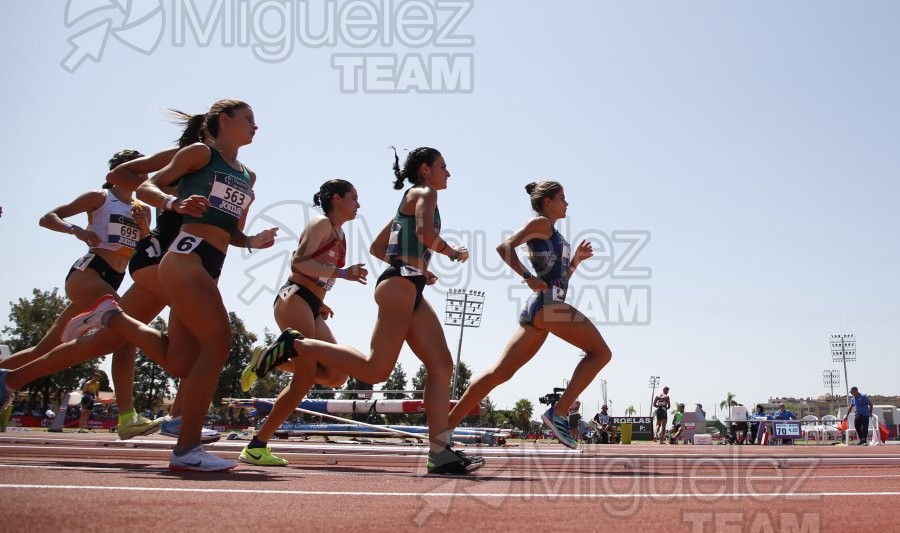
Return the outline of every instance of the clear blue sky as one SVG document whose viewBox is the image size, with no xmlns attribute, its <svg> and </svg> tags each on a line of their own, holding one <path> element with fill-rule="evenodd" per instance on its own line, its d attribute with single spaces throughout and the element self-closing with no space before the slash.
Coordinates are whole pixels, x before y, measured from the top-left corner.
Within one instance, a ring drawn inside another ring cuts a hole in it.
<svg viewBox="0 0 900 533">
<path fill-rule="evenodd" d="M 698 2 L 520 1 L 414 2 L 407 13 L 396 13 L 397 0 L 327 2 L 344 20 L 298 0 L 285 3 L 183 0 L 46 2 L 15 1 L 6 6 L 0 94 L 6 106 L 6 127 L 0 130 L 5 165 L 0 240 L 4 245 L 0 319 L 6 324 L 9 302 L 58 285 L 84 247 L 77 239 L 37 227 L 41 214 L 102 183 L 108 157 L 125 146 L 149 153 L 169 146 L 179 131 L 160 115 L 163 107 L 203 113 L 217 98 L 236 97 L 252 104 L 261 130 L 239 157 L 259 175 L 250 231 L 280 223 L 282 238 L 274 248 L 248 256 L 232 249 L 220 283 L 227 305 L 256 333 L 275 327 L 270 304 L 307 213 L 305 205 L 323 180 L 341 176 L 357 185 L 362 205 L 360 218 L 345 228 L 353 240 L 351 260 L 377 265 L 366 256 L 367 238 L 391 217 L 401 196 L 392 187 L 390 143 L 402 148 L 430 145 L 443 151 L 453 177 L 439 197 L 446 235 L 469 246 L 474 258 L 463 267 L 436 260 L 442 284 L 425 295 L 440 313 L 449 287 L 484 290 L 487 294 L 483 326 L 465 333 L 462 358 L 477 372 L 492 364 L 516 326 L 522 285 L 501 267 L 493 247 L 531 215 L 523 184 L 550 177 L 566 186 L 571 216 L 560 228 L 573 242 L 586 235 L 598 245 L 618 232 L 646 232 L 651 238 L 630 260 L 646 279 L 615 279 L 599 256 L 572 283 L 571 300 L 597 321 L 615 356 L 599 378 L 607 380 L 614 415 L 633 405 L 647 413 L 652 374 L 671 387 L 672 400 L 711 407 L 731 391 L 745 405 L 779 395 L 816 396 L 825 393 L 821 371 L 833 368 L 826 339 L 841 330 L 857 334 L 858 361 L 850 365 L 850 381 L 867 393 L 896 394 L 898 301 L 897 263 L 900 90 L 900 5 L 893 1 Z M 570 377 L 578 351 L 553 339 L 527 367 L 490 396 L 504 409 L 522 397 L 533 401 Z M 375 314 L 371 287 L 339 283 L 326 301 L 337 313 L 331 324 L 338 340 L 365 349 Z M 437 66 L 432 72 L 409 70 L 398 80 L 433 92 L 370 92 L 392 86 L 392 61 L 399 67 Z M 625 324 L 611 322 L 601 299 L 628 293 Z M 395 12 L 369 29 L 362 25 L 366 5 Z M 371 80 L 347 79 L 334 64 L 363 64 Z M 455 68 L 451 93 L 436 86 L 442 63 Z M 581 396 L 591 415 L 601 397 L 599 380 Z M 405 350 L 400 360 L 410 376 L 420 364 Z M 609 253 L 616 262 L 629 254 L 621 239 Z M 310 44 L 311 33 L 334 38 L 320 47 Z M 225 17 L 202 25 L 212 5 Z M 458 331 L 448 327 L 447 339 L 455 356 Z M 431 33 L 417 18 L 436 15 Z M 288 24 L 276 4 L 293 8 Z"/>
</svg>

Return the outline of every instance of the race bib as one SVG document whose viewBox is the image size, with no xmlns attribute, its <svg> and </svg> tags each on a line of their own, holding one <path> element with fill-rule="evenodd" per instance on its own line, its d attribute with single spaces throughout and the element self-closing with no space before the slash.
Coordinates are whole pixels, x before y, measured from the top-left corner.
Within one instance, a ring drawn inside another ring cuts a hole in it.
<svg viewBox="0 0 900 533">
<path fill-rule="evenodd" d="M 554 302 L 561 302 L 565 301 L 566 294 L 565 290 L 558 286 L 553 286 L 551 289 L 552 298 Z"/>
<path fill-rule="evenodd" d="M 203 241 L 203 239 L 184 231 L 181 231 L 178 236 L 169 247 L 168 251 L 173 253 L 184 254 L 191 254 Z"/>
<path fill-rule="evenodd" d="M 133 219 L 119 214 L 111 214 L 108 225 L 108 230 L 107 243 L 113 245 L 135 248 L 136 243 L 140 238 L 141 232 L 139 227 Z"/>
<path fill-rule="evenodd" d="M 293 283 L 284 288 L 279 292 L 279 297 L 283 300 L 287 300 L 299 290 L 299 286 Z"/>
<path fill-rule="evenodd" d="M 161 248 L 160 243 L 157 237 L 150 237 L 148 242 L 149 246 L 145 250 L 146 255 L 150 258 L 156 258 L 161 256 L 162 252 Z"/>
<path fill-rule="evenodd" d="M 392 225 L 387 248 L 387 256 L 393 257 L 399 255 L 400 251 L 399 246 L 399 233 L 401 229 L 401 225 L 395 221 Z"/>
<path fill-rule="evenodd" d="M 230 174 L 219 172 L 213 172 L 213 182 L 208 200 L 211 206 L 236 218 L 240 218 L 253 200 L 253 194 L 246 182 Z"/>
<path fill-rule="evenodd" d="M 74 264 L 72 268 L 76 270 L 83 271 L 86 269 L 95 256 L 96 255 L 92 253 L 88 253 L 80 259 Z"/>
<path fill-rule="evenodd" d="M 401 276 L 406 277 L 410 277 L 421 276 L 423 275 L 422 271 L 415 267 L 405 264 L 400 265 L 400 272 Z"/>
</svg>

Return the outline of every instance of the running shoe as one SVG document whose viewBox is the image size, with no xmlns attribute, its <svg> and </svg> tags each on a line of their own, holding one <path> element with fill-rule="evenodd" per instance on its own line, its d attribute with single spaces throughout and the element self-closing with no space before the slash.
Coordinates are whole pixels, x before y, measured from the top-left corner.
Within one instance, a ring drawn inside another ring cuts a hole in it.
<svg viewBox="0 0 900 533">
<path fill-rule="evenodd" d="M 541 417 L 543 422 L 553 433 L 556 438 L 564 445 L 572 449 L 577 449 L 578 443 L 571 435 L 567 417 L 554 415 L 552 406 Z"/>
<path fill-rule="evenodd" d="M 200 471 L 209 472 L 229 470 L 237 466 L 237 461 L 221 458 L 208 452 L 203 449 L 202 445 L 199 445 L 182 454 L 177 454 L 174 450 L 170 459 L 169 470 L 176 471 Z"/>
<path fill-rule="evenodd" d="M 289 462 L 282 458 L 278 457 L 271 453 L 271 449 L 269 447 L 255 448 L 244 447 L 240 455 L 240 461 L 260 466 L 286 466 Z"/>
<path fill-rule="evenodd" d="M 120 418 L 117 429 L 117 433 L 120 440 L 127 440 L 137 436 L 147 436 L 160 430 L 160 426 L 163 421 L 163 417 L 153 420 L 149 420 L 132 411 L 130 416 L 126 415 L 125 419 Z"/>
<path fill-rule="evenodd" d="M 466 454 L 460 450 L 451 450 L 461 458 L 465 462 L 467 471 L 471 472 L 480 468 L 485 465 L 485 459 L 481 456 L 470 456 Z"/>
<path fill-rule="evenodd" d="M 257 380 L 256 369 L 261 355 L 263 351 L 263 347 L 259 346 L 252 349 L 251 356 L 251 360 L 242 372 L 240 379 L 240 385 L 243 392 L 247 393 Z"/>
<path fill-rule="evenodd" d="M 263 378 L 273 369 L 298 355 L 293 344 L 295 340 L 301 340 L 305 338 L 300 332 L 290 328 L 286 328 L 280 335 L 273 344 L 265 349 L 258 357 L 256 368 L 255 370 L 257 378 Z"/>
<path fill-rule="evenodd" d="M 437 453 L 429 452 L 427 462 L 427 473 L 441 475 L 464 475 L 479 468 L 484 464 L 483 459 L 481 463 L 467 462 L 465 458 L 448 446 L 443 450 Z"/>
<path fill-rule="evenodd" d="M 108 312 L 121 310 L 113 295 L 107 294 L 98 299 L 92 307 L 72 318 L 66 325 L 61 335 L 61 340 L 64 344 L 77 338 L 91 330 L 103 327 L 103 318 Z"/>
<path fill-rule="evenodd" d="M 161 435 L 177 438 L 180 436 L 181 416 L 173 418 L 169 417 L 164 417 L 164 419 L 159 426 L 159 430 Z M 201 443 L 206 444 L 212 443 L 220 440 L 221 434 L 218 432 L 204 427 L 201 431 Z"/>
<path fill-rule="evenodd" d="M 10 370 L 6 369 L 0 369 L 0 412 L 8 405 L 11 404 L 14 396 L 14 391 L 6 387 L 6 376 L 9 374 Z"/>
</svg>

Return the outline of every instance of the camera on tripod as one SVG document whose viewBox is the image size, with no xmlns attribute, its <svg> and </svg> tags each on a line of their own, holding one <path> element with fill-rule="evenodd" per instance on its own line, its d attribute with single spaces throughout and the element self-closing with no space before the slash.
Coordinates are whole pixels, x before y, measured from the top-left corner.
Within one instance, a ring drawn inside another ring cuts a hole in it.
<svg viewBox="0 0 900 533">
<path fill-rule="evenodd" d="M 552 407 L 557 403 L 566 389 L 556 387 L 558 388 L 553 388 L 553 392 L 538 398 L 538 401 L 543 404 L 545 404 Z"/>
</svg>

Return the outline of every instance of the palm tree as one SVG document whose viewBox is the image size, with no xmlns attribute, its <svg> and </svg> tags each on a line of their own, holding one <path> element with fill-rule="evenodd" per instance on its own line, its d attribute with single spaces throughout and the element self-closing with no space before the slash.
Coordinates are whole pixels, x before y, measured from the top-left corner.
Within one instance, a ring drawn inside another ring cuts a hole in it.
<svg viewBox="0 0 900 533">
<path fill-rule="evenodd" d="M 625 410 L 625 416 L 634 416 L 637 412 L 634 406 L 633 405 L 629 405 Z"/>
<path fill-rule="evenodd" d="M 516 403 L 512 413 L 514 420 L 514 424 L 521 429 L 526 430 L 528 429 L 528 425 L 534 410 L 533 405 L 528 399 L 520 399 Z"/>
<path fill-rule="evenodd" d="M 727 406 L 728 412 L 728 418 L 731 419 L 731 407 L 739 404 L 735 400 L 735 394 L 731 392 L 727 392 L 726 397 L 724 401 L 720 402 L 719 407 L 724 410 Z"/>
</svg>

